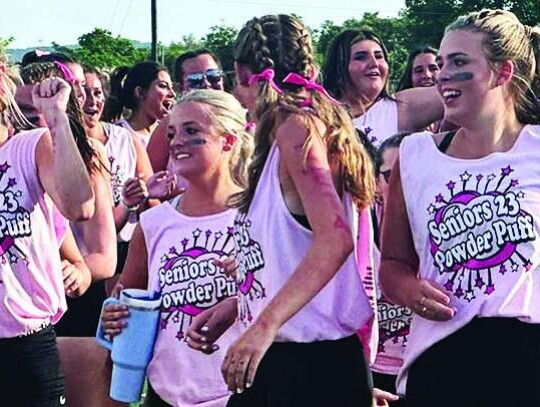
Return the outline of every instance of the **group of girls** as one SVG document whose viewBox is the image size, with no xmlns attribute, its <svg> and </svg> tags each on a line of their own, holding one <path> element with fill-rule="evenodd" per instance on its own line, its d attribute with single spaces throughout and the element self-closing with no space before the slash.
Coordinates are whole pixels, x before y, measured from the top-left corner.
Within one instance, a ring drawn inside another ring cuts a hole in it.
<svg viewBox="0 0 540 407">
<path fill-rule="evenodd" d="M 446 29 L 436 63 L 439 70 L 436 85 L 389 93 L 387 53 L 381 40 L 369 31 L 345 31 L 332 43 L 323 71 L 325 89 L 316 82 L 317 73 L 309 33 L 296 18 L 283 14 L 251 19 L 239 32 L 234 51 L 237 99 L 221 90 L 198 90 L 185 94 L 171 111 L 168 98 L 172 92 L 163 74 L 149 85 L 132 89 L 138 104 L 152 99 L 169 114 L 155 130 L 162 128 L 156 151 L 169 151 L 168 168 L 185 181 L 185 193 L 147 210 L 148 198 L 170 195 L 174 183 L 155 181 L 157 193 L 149 194 L 151 182 L 136 174 L 131 188 L 123 187 L 122 204 L 141 214 L 118 286 L 146 288 L 162 293 L 161 322 L 149 371 L 148 406 L 367 406 L 395 398 L 373 390 L 366 343 L 358 335 L 374 322 L 374 313 L 412 317 L 412 323 L 396 339 L 407 343 L 396 384 L 407 406 L 540 406 L 534 386 L 539 380 L 540 347 L 537 237 L 539 225 L 534 216 L 540 203 L 540 170 L 535 154 L 540 139 L 539 70 L 540 30 L 524 25 L 509 11 L 483 10 L 459 18 Z M 93 143 L 82 144 L 75 121 L 66 110 L 70 88 L 59 73 L 33 86 L 33 103 L 50 130 L 32 130 L 8 138 L 8 122 L 1 126 L 4 143 L 0 149 L 5 194 L 12 191 L 21 210 L 15 216 L 7 203 L 1 217 L 19 225 L 4 232 L 1 291 L 2 297 L 0 354 L 17 361 L 19 373 L 3 368 L 0 397 L 43 398 L 32 405 L 62 405 L 60 366 L 43 358 L 57 358 L 52 327 L 65 310 L 59 247 L 62 222 L 54 216 L 91 223 L 99 208 L 95 174 L 111 174 Z M 386 300 L 378 310 L 365 271 L 371 269 L 371 230 L 365 220 L 376 194 L 375 169 L 383 191 L 380 265 L 374 274 Z M 104 331 L 114 337 L 130 322 L 126 306 L 108 306 L 102 316 Z M 8 76 L 1 71 L 0 108 L 19 118 Z M 392 136 L 400 131 L 420 131 L 443 117 L 457 130 Z M 397 373 L 396 364 L 378 353 L 383 382 Z M 147 129 L 152 116 L 146 111 L 134 116 L 130 131 Z M 382 161 L 373 162 L 363 142 L 380 145 Z M 391 324 L 379 317 L 379 323 L 395 334 L 406 320 L 398 318 Z M 20 392 L 29 382 L 26 369 L 36 373 L 34 391 Z M 46 344 L 52 353 L 28 352 L 28 348 Z M 247 132 L 246 114 L 256 125 L 253 138 Z M 85 109 L 87 116 L 100 109 L 94 102 Z M 132 205 L 131 195 L 145 198 Z M 42 366 L 54 366 L 54 371 L 41 371 Z M 85 127 L 99 126 L 99 118 Z"/>
</svg>

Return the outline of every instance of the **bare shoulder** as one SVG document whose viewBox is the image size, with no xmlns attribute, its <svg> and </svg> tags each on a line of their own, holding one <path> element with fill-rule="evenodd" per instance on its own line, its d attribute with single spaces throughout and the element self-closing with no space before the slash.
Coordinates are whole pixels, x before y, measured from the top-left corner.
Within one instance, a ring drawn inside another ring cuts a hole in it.
<svg viewBox="0 0 540 407">
<path fill-rule="evenodd" d="M 303 145 L 308 138 L 314 132 L 321 137 L 318 138 L 322 140 L 322 136 L 326 131 L 326 127 L 322 120 L 313 114 L 291 114 L 278 128 L 276 132 L 276 142 L 281 148 L 289 146 L 296 146 L 301 143 Z M 312 138 L 317 140 L 317 137 Z"/>
</svg>

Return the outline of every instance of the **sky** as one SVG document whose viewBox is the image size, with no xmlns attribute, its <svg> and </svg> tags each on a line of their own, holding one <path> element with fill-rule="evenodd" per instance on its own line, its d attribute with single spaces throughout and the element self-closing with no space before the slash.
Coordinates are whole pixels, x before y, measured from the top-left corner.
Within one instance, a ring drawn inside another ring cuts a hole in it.
<svg viewBox="0 0 540 407">
<path fill-rule="evenodd" d="M 0 8 L 0 38 L 14 37 L 14 41 L 10 44 L 10 48 L 19 48 L 47 46 L 53 41 L 63 45 L 72 45 L 77 43 L 77 38 L 97 27 L 103 28 L 123 37 L 149 43 L 151 39 L 150 12 L 151 0 L 46 0 L 42 2 L 35 0 L 2 0 L 3 4 Z M 158 18 L 158 41 L 166 45 L 174 41 L 180 41 L 183 36 L 191 34 L 200 37 L 207 33 L 211 26 L 223 24 L 240 28 L 250 18 L 267 14 L 290 13 L 301 15 L 308 26 L 317 27 L 325 20 L 331 20 L 338 24 L 349 18 L 360 18 L 364 12 L 378 12 L 381 17 L 395 16 L 404 5 L 405 0 L 381 0 L 377 1 L 361 0 L 163 0 L 157 0 Z"/>
</svg>

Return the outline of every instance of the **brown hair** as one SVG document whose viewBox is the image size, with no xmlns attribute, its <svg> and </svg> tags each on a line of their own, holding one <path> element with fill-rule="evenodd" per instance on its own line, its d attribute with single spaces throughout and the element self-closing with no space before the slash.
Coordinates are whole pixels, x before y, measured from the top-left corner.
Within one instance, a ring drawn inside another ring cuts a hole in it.
<svg viewBox="0 0 540 407">
<path fill-rule="evenodd" d="M 272 68 L 275 72 L 274 82 L 284 91 L 281 95 L 268 82 L 263 81 L 258 84 L 258 93 L 253 117 L 257 122 L 255 137 L 255 153 L 249 169 L 248 189 L 232 198 L 232 205 L 239 207 L 241 212 L 247 212 L 253 198 L 278 127 L 293 113 L 302 117 L 308 130 L 308 136 L 303 150 L 307 152 L 313 137 L 321 137 L 326 146 L 329 161 L 333 174 L 339 174 L 343 189 L 351 193 L 357 205 L 361 208 L 368 206 L 374 197 L 375 185 L 373 171 L 369 157 L 357 138 L 350 117 L 342 106 L 331 103 L 328 98 L 315 91 L 310 93 L 311 109 L 303 109 L 298 106 L 303 101 L 299 94 L 301 87 L 283 83 L 283 79 L 290 73 L 296 73 L 306 78 L 310 78 L 314 65 L 314 56 L 309 32 L 300 21 L 290 15 L 269 15 L 250 20 L 239 33 L 235 46 L 235 61 L 246 66 L 254 73 L 259 73 L 268 68 Z M 324 134 L 318 134 L 314 116 L 319 118 L 327 128 Z"/>
</svg>

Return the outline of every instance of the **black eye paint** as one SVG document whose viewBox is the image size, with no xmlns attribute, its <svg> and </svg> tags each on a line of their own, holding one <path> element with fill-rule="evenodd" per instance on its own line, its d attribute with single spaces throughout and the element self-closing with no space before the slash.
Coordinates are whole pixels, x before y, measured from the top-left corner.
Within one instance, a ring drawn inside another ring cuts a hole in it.
<svg viewBox="0 0 540 407">
<path fill-rule="evenodd" d="M 449 77 L 445 77 L 443 78 L 439 77 L 438 82 L 444 83 L 445 82 L 458 82 L 472 80 L 474 76 L 473 73 L 469 72 L 459 72 L 454 74 Z"/>
<path fill-rule="evenodd" d="M 183 143 L 186 146 L 197 146 L 204 145 L 208 142 L 206 140 L 196 138 L 198 139 L 192 139 L 188 140 Z"/>
</svg>

